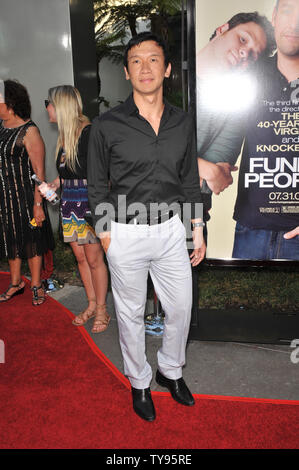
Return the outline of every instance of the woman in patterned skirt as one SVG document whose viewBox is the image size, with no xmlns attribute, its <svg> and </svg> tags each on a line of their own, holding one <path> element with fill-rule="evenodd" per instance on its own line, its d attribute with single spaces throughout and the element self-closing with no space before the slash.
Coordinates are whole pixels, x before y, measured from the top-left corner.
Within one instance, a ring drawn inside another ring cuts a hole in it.
<svg viewBox="0 0 299 470">
<path fill-rule="evenodd" d="M 25 283 L 21 278 L 21 267 L 22 259 L 27 259 L 31 275 L 32 302 L 34 306 L 40 305 L 46 300 L 40 277 L 42 259 L 42 255 L 49 250 L 54 248 L 54 241 L 46 205 L 42 202 L 42 198 L 30 177 L 35 173 L 42 181 L 45 176 L 44 159 L 45 153 L 44 144 L 37 127 L 30 118 L 31 112 L 30 100 L 26 88 L 16 81 L 7 79 L 4 83 L 5 91 L 5 99 L 0 104 L 0 228 L 0 258 L 8 257 L 10 269 L 11 282 L 7 290 L 0 297 L 0 302 L 3 303 L 24 292 Z M 30 222 L 34 217 L 37 227 L 30 226 Z"/>
<path fill-rule="evenodd" d="M 80 327 L 87 322 L 90 318 L 95 317 L 92 332 L 97 333 L 105 331 L 108 326 L 110 318 L 106 310 L 106 298 L 108 282 L 108 275 L 101 245 L 93 229 L 86 220 L 89 211 L 87 191 L 87 154 L 89 134 L 91 125 L 87 117 L 82 114 L 82 102 L 81 97 L 77 89 L 69 85 L 63 85 L 49 89 L 48 98 L 45 102 L 49 117 L 49 121 L 57 123 L 59 133 L 56 151 L 56 164 L 59 175 L 50 185 L 55 191 L 61 184 L 62 188 L 61 203 L 61 215 L 64 241 L 70 244 L 77 260 L 79 270 L 88 300 L 88 307 L 74 319 L 73 324 Z"/>
</svg>

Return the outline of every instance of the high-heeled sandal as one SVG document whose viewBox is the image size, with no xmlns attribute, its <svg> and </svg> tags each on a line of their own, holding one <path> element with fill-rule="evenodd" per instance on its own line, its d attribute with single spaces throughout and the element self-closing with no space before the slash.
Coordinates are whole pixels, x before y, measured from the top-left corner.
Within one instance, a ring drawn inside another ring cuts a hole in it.
<svg viewBox="0 0 299 470">
<path fill-rule="evenodd" d="M 21 280 L 19 284 L 14 285 L 10 283 L 6 291 L 0 295 L 0 303 L 3 302 L 5 302 L 9 300 L 15 296 L 23 294 L 25 289 L 25 282 L 23 287 L 20 287 L 20 285 L 25 281 Z M 18 288 L 18 290 L 11 294 L 8 294 L 8 291 L 12 288 Z"/>
<path fill-rule="evenodd" d="M 94 323 L 91 332 L 94 333 L 100 333 L 105 331 L 108 327 L 111 318 L 108 314 L 106 310 L 106 304 L 102 304 L 104 305 L 97 305 L 96 307 L 96 311 Z M 99 314 L 97 313 L 100 308 L 103 311 Z"/>
<path fill-rule="evenodd" d="M 93 310 L 89 307 L 86 309 L 75 317 L 75 318 L 72 322 L 73 325 L 77 326 L 81 326 L 85 325 L 88 321 L 96 315 L 96 306 Z M 89 302 L 93 301 L 96 302 L 96 299 L 90 299 Z M 78 320 L 83 320 L 79 322 L 78 321 Z"/>
<path fill-rule="evenodd" d="M 42 284 L 39 285 L 41 286 L 35 286 L 31 287 L 32 295 L 32 304 L 33 306 L 37 306 L 42 305 L 45 301 L 46 298 L 44 289 Z M 38 295 L 38 292 L 41 288 L 43 292 L 43 295 Z"/>
</svg>

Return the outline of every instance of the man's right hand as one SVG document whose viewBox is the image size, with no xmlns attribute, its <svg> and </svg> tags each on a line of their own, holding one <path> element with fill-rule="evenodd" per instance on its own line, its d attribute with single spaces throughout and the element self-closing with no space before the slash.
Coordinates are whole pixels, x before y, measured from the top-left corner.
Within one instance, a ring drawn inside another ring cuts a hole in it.
<svg viewBox="0 0 299 470">
<path fill-rule="evenodd" d="M 221 162 L 214 164 L 214 166 L 211 177 L 210 179 L 207 179 L 207 183 L 210 189 L 217 195 L 233 183 L 233 179 L 231 173 L 232 171 L 236 171 L 239 167 L 233 166 L 226 162 Z"/>
<path fill-rule="evenodd" d="M 201 184 L 204 179 L 207 183 L 209 188 L 217 195 L 225 189 L 232 184 L 233 180 L 231 173 L 233 171 L 237 171 L 238 167 L 232 165 L 228 162 L 222 162 L 214 163 L 203 159 L 199 157 L 198 160 L 198 167 Z"/>
<path fill-rule="evenodd" d="M 284 234 L 284 238 L 287 239 L 291 239 L 295 237 L 295 236 L 299 236 L 299 226 L 296 227 L 296 228 L 291 231 Z"/>
<path fill-rule="evenodd" d="M 105 253 L 106 255 L 108 250 L 108 249 L 111 242 L 111 232 L 102 232 L 97 236 L 100 238 L 101 244 Z"/>
</svg>

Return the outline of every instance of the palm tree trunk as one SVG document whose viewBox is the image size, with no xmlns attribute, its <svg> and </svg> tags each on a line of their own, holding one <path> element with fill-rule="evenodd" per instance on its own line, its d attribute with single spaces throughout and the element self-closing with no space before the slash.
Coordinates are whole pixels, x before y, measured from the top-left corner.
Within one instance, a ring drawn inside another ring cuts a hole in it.
<svg viewBox="0 0 299 470">
<path fill-rule="evenodd" d="M 136 24 L 136 17 L 132 15 L 128 15 L 127 18 L 127 19 L 130 29 L 132 36 L 132 37 L 137 35 Z"/>
</svg>

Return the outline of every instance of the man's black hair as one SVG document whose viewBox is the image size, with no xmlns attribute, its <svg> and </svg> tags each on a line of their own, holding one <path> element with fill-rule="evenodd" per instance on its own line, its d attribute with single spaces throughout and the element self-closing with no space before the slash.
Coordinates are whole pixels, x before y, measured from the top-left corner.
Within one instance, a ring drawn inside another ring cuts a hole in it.
<svg viewBox="0 0 299 470">
<path fill-rule="evenodd" d="M 262 56 L 270 56 L 274 52 L 276 48 L 276 44 L 274 36 L 274 29 L 270 21 L 266 17 L 261 15 L 256 11 L 255 12 L 245 13 L 239 13 L 235 15 L 229 20 L 227 22 L 229 25 L 229 31 L 240 24 L 244 24 L 246 23 L 253 22 L 260 26 L 264 30 L 266 37 L 267 43 L 266 48 L 263 52 Z M 216 29 L 210 39 L 211 41 L 216 35 Z"/>
<path fill-rule="evenodd" d="M 157 45 L 161 47 L 163 51 L 164 56 L 165 68 L 167 67 L 170 61 L 169 58 L 169 54 L 168 49 L 165 42 L 160 38 L 158 36 L 151 32 L 141 32 L 131 38 L 126 47 L 124 54 L 124 58 L 123 62 L 125 67 L 128 69 L 128 53 L 131 48 L 146 41 L 153 41 L 157 43 Z"/>
<path fill-rule="evenodd" d="M 9 79 L 4 81 L 5 99 L 5 103 L 8 108 L 13 110 L 14 113 L 22 119 L 25 120 L 29 119 L 31 115 L 31 105 L 30 100 L 27 89 L 20 83 L 16 80 L 11 80 Z"/>
</svg>

